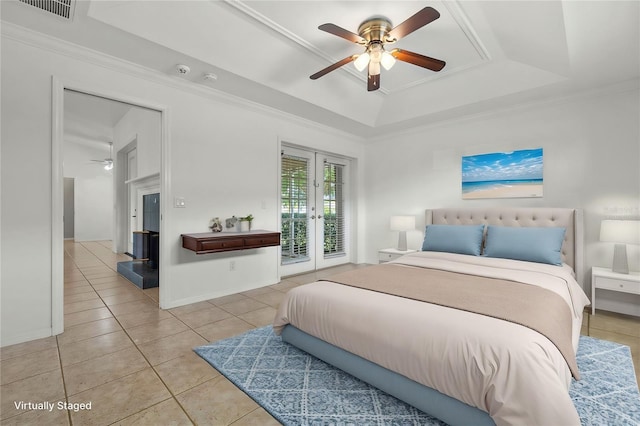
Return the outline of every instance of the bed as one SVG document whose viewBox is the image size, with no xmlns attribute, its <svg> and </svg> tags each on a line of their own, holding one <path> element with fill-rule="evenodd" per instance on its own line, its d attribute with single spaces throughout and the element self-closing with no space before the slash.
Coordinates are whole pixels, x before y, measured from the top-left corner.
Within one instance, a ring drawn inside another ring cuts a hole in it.
<svg viewBox="0 0 640 426">
<path fill-rule="evenodd" d="M 529 208 L 525 209 L 440 209 L 426 211 L 426 234 L 422 252 L 405 255 L 391 263 L 359 269 L 290 290 L 280 305 L 274 321 L 274 329 L 284 340 L 422 410 L 451 425 L 580 424 L 579 418 L 568 393 L 572 377 L 579 378 L 575 358 L 584 307 L 590 302 L 578 283 L 582 280 L 582 240 L 580 211 L 572 209 Z"/>
</svg>

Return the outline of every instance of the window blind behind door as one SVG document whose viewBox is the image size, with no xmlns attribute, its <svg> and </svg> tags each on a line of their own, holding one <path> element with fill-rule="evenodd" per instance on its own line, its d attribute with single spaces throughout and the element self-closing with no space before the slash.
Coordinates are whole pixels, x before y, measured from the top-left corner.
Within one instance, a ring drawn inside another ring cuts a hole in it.
<svg viewBox="0 0 640 426">
<path fill-rule="evenodd" d="M 282 257 L 282 264 L 309 260 L 308 233 L 307 219 L 308 209 L 308 197 L 309 159 L 288 155 L 283 153 L 281 160 L 281 203 L 282 239 L 281 243 Z"/>
</svg>

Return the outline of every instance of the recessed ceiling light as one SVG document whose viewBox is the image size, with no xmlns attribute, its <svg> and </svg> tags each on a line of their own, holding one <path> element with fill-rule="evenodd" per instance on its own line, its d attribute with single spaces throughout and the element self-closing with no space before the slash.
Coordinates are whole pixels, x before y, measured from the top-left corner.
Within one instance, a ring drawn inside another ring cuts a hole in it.
<svg viewBox="0 0 640 426">
<path fill-rule="evenodd" d="M 218 77 L 216 74 L 210 73 L 205 73 L 203 76 L 204 80 L 209 81 L 216 81 Z"/>
</svg>

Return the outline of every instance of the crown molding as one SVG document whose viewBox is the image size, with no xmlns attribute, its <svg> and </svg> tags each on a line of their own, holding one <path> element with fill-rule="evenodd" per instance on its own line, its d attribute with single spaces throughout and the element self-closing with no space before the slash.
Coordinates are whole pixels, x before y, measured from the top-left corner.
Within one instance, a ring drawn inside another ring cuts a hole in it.
<svg viewBox="0 0 640 426">
<path fill-rule="evenodd" d="M 452 16 L 458 25 L 460 29 L 465 35 L 467 39 L 476 51 L 482 61 L 490 61 L 492 58 L 488 50 L 471 24 L 471 23 L 461 7 L 458 0 L 452 0 L 450 1 L 444 1 L 443 4 Z"/>
<path fill-rule="evenodd" d="M 358 141 L 364 139 L 359 135 L 338 129 L 256 102 L 207 86 L 170 76 L 156 70 L 98 51 L 47 35 L 31 29 L 5 21 L 1 21 L 0 30 L 2 37 L 36 48 L 62 55 L 78 61 L 87 63 L 149 82 L 151 82 L 227 104 L 231 104 L 269 115 L 295 122 L 301 125 Z"/>
<path fill-rule="evenodd" d="M 326 60 L 329 64 L 334 63 L 342 59 L 336 59 L 316 46 L 304 39 L 298 36 L 264 15 L 260 13 L 240 0 L 223 0 L 224 3 L 232 7 L 263 25 L 306 49 L 309 52 Z M 339 70 L 349 73 L 353 77 L 366 84 L 367 80 L 362 73 L 351 67 L 343 67 Z M 375 92 L 389 94 L 389 90 L 382 87 Z"/>
<path fill-rule="evenodd" d="M 613 95 L 630 92 L 640 91 L 640 79 L 632 79 L 621 82 L 595 88 L 584 90 L 579 90 L 575 92 L 542 99 L 530 100 L 515 104 L 511 104 L 504 106 L 498 106 L 478 112 L 470 113 L 463 113 L 455 117 L 442 119 L 437 119 L 430 123 L 414 126 L 410 126 L 402 130 L 390 129 L 380 129 L 379 136 L 372 137 L 368 138 L 371 143 L 375 143 L 388 140 L 389 134 L 396 136 L 403 136 L 419 134 L 427 130 L 442 127 L 469 122 L 481 119 L 489 119 L 498 115 L 518 113 L 537 108 L 558 105 L 605 96 Z M 402 126 L 402 123 L 397 123 L 398 126 Z"/>
</svg>

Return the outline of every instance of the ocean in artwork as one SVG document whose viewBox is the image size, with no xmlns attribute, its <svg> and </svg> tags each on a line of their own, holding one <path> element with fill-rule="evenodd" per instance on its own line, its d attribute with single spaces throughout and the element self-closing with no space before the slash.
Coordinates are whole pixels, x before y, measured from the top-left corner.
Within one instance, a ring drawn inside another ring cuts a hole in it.
<svg viewBox="0 0 640 426">
<path fill-rule="evenodd" d="M 462 199 L 499 198 L 543 197 L 543 149 L 539 148 L 509 152 L 484 154 L 462 157 Z"/>
</svg>

